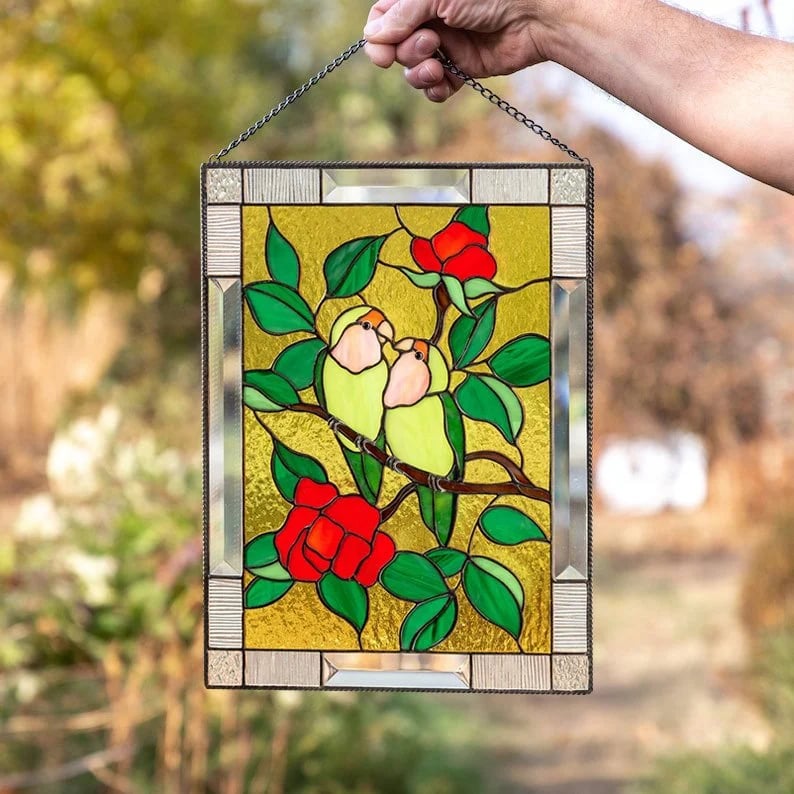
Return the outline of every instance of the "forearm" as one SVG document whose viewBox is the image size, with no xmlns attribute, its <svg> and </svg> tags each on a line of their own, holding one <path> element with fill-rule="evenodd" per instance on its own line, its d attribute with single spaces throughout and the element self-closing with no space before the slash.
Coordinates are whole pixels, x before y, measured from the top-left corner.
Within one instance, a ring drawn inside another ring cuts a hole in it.
<svg viewBox="0 0 794 794">
<path fill-rule="evenodd" d="M 654 0 L 572 0 L 570 13 L 555 13 L 556 1 L 538 4 L 549 8 L 548 22 L 543 21 L 542 47 L 545 56 L 571 69 L 687 141 L 741 171 L 794 193 L 794 46 L 728 29 Z"/>
</svg>

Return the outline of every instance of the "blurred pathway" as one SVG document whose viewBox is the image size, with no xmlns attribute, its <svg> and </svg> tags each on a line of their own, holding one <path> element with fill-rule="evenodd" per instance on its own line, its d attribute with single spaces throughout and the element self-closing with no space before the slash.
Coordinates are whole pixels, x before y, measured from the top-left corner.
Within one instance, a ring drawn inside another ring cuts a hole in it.
<svg viewBox="0 0 794 794">
<path fill-rule="evenodd" d="M 744 636 L 735 616 L 743 562 L 736 552 L 712 550 L 662 556 L 657 548 L 653 556 L 623 556 L 613 550 L 597 557 L 595 604 L 596 635 L 595 692 L 589 696 L 475 696 L 467 706 L 478 710 L 494 729 L 491 736 L 499 750 L 492 791 L 501 794 L 614 794 L 650 767 L 654 758 L 669 752 L 714 747 L 727 741 L 764 745 L 766 728 L 743 697 Z"/>
</svg>

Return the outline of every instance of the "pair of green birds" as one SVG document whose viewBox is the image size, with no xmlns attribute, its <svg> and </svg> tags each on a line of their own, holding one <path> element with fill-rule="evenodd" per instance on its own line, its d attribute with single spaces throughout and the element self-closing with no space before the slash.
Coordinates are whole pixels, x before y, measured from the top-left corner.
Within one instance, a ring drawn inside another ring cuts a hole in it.
<svg viewBox="0 0 794 794">
<path fill-rule="evenodd" d="M 327 412 L 363 436 L 374 441 L 383 434 L 390 453 L 399 460 L 435 475 L 445 477 L 452 471 L 454 462 L 453 450 L 446 435 L 444 407 L 440 395 L 449 388 L 449 369 L 441 352 L 427 340 L 405 338 L 395 343 L 393 328 L 379 309 L 365 305 L 346 310 L 335 321 L 330 331 L 329 350 L 322 368 L 322 382 Z M 387 343 L 399 354 L 391 367 L 383 353 Z M 341 437 L 339 441 L 351 451 L 356 448 Z"/>
</svg>

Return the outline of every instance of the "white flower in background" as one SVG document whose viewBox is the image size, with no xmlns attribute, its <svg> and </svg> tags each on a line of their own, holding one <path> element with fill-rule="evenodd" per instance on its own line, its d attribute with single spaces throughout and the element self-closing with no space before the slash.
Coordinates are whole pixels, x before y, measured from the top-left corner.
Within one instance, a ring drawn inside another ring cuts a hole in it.
<svg viewBox="0 0 794 794">
<path fill-rule="evenodd" d="M 29 498 L 22 503 L 19 513 L 13 526 L 13 533 L 16 538 L 22 540 L 50 540 L 60 537 L 64 530 L 64 522 L 50 494 L 42 493 Z"/>
<path fill-rule="evenodd" d="M 112 596 L 109 584 L 110 578 L 115 575 L 118 567 L 117 561 L 111 557 L 106 555 L 101 556 L 89 554 L 79 550 L 74 549 L 66 552 L 63 558 L 64 568 L 77 579 L 82 587 L 84 600 L 91 606 L 100 606 L 109 602 Z"/>
<path fill-rule="evenodd" d="M 107 465 L 107 460 L 121 420 L 121 413 L 116 406 L 108 405 L 103 408 L 95 420 L 79 419 L 56 436 L 50 448 L 47 463 L 47 472 L 51 488 L 56 495 L 77 500 L 90 498 L 98 493 L 101 483 L 101 476 Z"/>
</svg>

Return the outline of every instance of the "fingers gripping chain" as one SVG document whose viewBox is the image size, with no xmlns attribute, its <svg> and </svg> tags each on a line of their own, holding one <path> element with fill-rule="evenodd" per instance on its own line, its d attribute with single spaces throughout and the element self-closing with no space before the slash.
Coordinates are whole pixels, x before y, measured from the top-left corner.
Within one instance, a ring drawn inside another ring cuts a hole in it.
<svg viewBox="0 0 794 794">
<path fill-rule="evenodd" d="M 226 146 L 210 158 L 213 161 L 220 160 L 259 131 L 262 127 L 274 118 L 283 110 L 299 99 L 315 85 L 345 62 L 366 45 L 366 39 L 361 39 L 351 45 L 305 82 L 282 100 L 262 117 L 241 133 Z M 572 159 L 588 164 L 589 160 L 581 156 L 524 113 L 513 106 L 490 89 L 458 68 L 446 55 L 439 51 L 436 56 L 446 70 L 479 93 L 489 101 L 532 132 L 553 145 Z"/>
</svg>

